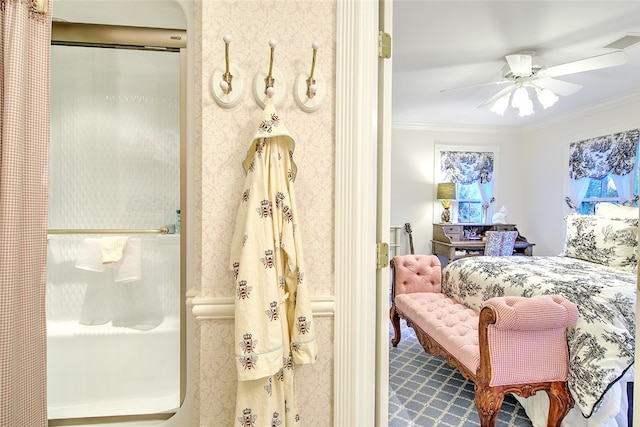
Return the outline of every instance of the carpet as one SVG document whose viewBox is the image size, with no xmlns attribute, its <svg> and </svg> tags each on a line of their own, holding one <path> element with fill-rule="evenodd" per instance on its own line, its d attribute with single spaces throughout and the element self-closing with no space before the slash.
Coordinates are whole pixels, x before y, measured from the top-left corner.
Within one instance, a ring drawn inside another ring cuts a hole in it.
<svg viewBox="0 0 640 427">
<path fill-rule="evenodd" d="M 390 345 L 389 400 L 389 427 L 474 427 L 480 425 L 474 402 L 474 384 L 463 377 L 456 369 L 450 367 L 442 357 L 435 357 L 427 354 L 419 343 L 412 328 L 407 328 L 405 321 L 401 320 L 402 338 L 396 349 Z M 495 426 L 524 427 L 533 427 L 522 407 L 512 395 L 506 395 Z M 390 327 L 390 339 L 393 335 L 393 331 Z"/>
</svg>

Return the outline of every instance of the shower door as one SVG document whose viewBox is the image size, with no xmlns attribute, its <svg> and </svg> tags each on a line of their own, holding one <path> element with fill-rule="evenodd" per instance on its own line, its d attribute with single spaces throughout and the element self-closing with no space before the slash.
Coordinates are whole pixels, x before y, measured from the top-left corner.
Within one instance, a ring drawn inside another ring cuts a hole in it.
<svg viewBox="0 0 640 427">
<path fill-rule="evenodd" d="M 184 341 L 184 283 L 181 262 L 184 244 L 181 240 L 182 176 L 181 63 L 180 49 L 170 48 L 145 49 L 134 44 L 122 46 L 99 45 L 84 42 L 51 46 L 51 134 L 49 176 L 49 225 L 47 266 L 48 418 L 64 425 L 64 420 L 121 417 L 126 420 L 161 416 L 167 418 L 178 409 L 183 399 L 184 363 L 181 359 L 181 348 Z"/>
</svg>

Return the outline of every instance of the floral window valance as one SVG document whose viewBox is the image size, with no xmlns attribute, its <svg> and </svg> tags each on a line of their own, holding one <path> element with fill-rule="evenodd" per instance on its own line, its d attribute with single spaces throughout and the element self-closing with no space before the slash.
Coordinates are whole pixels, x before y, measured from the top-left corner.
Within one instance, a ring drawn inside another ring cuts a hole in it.
<svg viewBox="0 0 640 427">
<path fill-rule="evenodd" d="M 492 181 L 493 177 L 494 163 L 494 152 L 488 152 L 450 151 L 442 151 L 440 159 L 441 163 L 442 182 L 452 182 L 467 185 L 477 182 L 480 184 L 485 184 Z"/>
<path fill-rule="evenodd" d="M 602 179 L 610 173 L 614 175 L 623 176 L 633 172 L 636 158 L 640 128 L 576 142 L 570 144 L 569 159 L 569 178 L 576 180 L 584 178 Z"/>
</svg>

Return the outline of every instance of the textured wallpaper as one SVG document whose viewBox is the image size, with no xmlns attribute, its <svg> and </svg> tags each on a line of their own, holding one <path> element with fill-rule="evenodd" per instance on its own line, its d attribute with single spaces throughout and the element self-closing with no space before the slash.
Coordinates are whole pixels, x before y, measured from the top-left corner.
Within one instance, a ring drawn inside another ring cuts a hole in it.
<svg viewBox="0 0 640 427">
<path fill-rule="evenodd" d="M 197 83 L 202 104 L 197 128 L 201 126 L 201 197 L 197 217 L 201 227 L 201 270 L 198 279 L 201 297 L 230 298 L 234 297 L 234 284 L 228 267 L 230 246 L 244 175 L 242 164 L 262 110 L 253 95 L 253 81 L 257 72 L 268 72 L 271 38 L 277 42 L 274 55 L 274 65 L 283 73 L 287 93 L 276 109 L 296 142 L 294 158 L 299 168 L 295 185 L 307 274 L 313 296 L 333 296 L 334 218 L 334 116 L 336 8 L 334 2 L 323 1 L 204 1 L 196 4 L 196 20 L 201 19 L 201 40 L 197 40 L 196 69 L 202 70 Z M 198 329 L 199 384 L 197 388 L 198 422 L 199 426 L 232 425 L 235 400 L 235 374 L 233 360 L 233 319 L 201 320 Z M 321 351 L 317 364 L 302 367 L 298 372 L 298 399 L 305 426 L 327 426 L 332 424 L 333 356 L 333 317 L 319 317 L 315 318 Z M 240 69 L 245 89 L 238 105 L 230 109 L 220 108 L 209 91 L 211 76 L 216 67 L 224 67 L 224 44 L 222 40 L 225 33 L 231 36 L 230 61 Z M 300 72 L 310 72 L 313 41 L 319 42 L 316 68 L 326 79 L 327 95 L 319 111 L 311 113 L 303 112 L 295 102 L 293 94 L 294 81 Z"/>
<path fill-rule="evenodd" d="M 228 244 L 231 238 L 245 174 L 241 165 L 248 150 L 261 110 L 253 95 L 253 80 L 257 72 L 269 70 L 269 39 L 277 40 L 273 65 L 281 70 L 286 81 L 287 94 L 276 110 L 296 141 L 295 160 L 299 168 L 295 184 L 307 265 L 308 274 L 316 295 L 332 295 L 333 271 L 334 122 L 335 11 L 330 2 L 282 1 L 277 2 L 235 1 L 221 2 L 205 1 L 202 5 L 203 20 L 202 49 L 202 212 L 203 294 L 214 296 L 232 296 L 233 286 L 228 269 Z M 231 35 L 230 61 L 240 67 L 246 88 L 238 106 L 225 110 L 218 106 L 209 92 L 210 78 L 215 68 L 224 65 L 224 44 L 222 39 L 225 34 Z M 320 44 L 316 68 L 326 76 L 329 87 L 323 107 L 315 113 L 304 113 L 295 103 L 292 91 L 297 73 L 310 70 L 312 53 L 311 44 L 315 39 Z"/>
</svg>

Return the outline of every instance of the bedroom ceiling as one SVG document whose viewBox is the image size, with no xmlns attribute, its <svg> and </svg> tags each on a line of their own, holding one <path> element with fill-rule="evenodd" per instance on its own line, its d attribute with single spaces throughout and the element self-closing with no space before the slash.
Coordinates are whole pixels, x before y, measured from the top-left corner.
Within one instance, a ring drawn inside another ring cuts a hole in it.
<svg viewBox="0 0 640 427">
<path fill-rule="evenodd" d="M 393 124 L 407 123 L 522 126 L 546 120 L 628 94 L 640 97 L 640 42 L 624 49 L 630 58 L 626 64 L 608 68 L 563 76 L 558 79 L 584 86 L 570 96 L 560 96 L 559 102 L 545 110 L 532 96 L 535 114 L 519 118 L 517 110 L 509 107 L 503 117 L 490 111 L 491 105 L 481 108 L 477 107 L 508 85 L 491 85 L 445 92 L 441 91 L 501 80 L 506 55 L 529 51 L 544 59 L 548 67 L 615 51 L 605 46 L 629 34 L 640 37 L 640 1 L 521 1 L 393 0 L 392 56 L 393 66 Z"/>
</svg>

